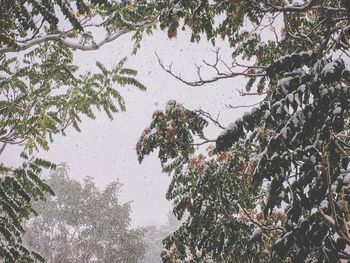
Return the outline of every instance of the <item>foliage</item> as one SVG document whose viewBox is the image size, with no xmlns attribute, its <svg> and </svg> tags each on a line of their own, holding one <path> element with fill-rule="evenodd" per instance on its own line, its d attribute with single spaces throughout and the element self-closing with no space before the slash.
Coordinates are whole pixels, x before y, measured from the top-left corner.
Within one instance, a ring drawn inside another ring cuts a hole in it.
<svg viewBox="0 0 350 263">
<path fill-rule="evenodd" d="M 32 0 L 15 0 L 13 1 L 5 0 L 0 2 L 3 12 L 0 19 L 0 54 L 4 53 L 22 51 L 38 45 L 47 43 L 58 42 L 68 47 L 87 51 L 90 50 L 95 50 L 128 32 L 133 32 L 138 35 L 148 28 L 152 26 L 158 14 L 154 9 L 154 6 L 143 1 L 130 1 L 90 0 L 86 1 L 82 0 L 73 1 L 65 0 L 42 1 Z M 96 36 L 100 33 L 106 37 L 101 41 L 97 41 Z M 136 47 L 139 46 L 139 41 L 136 41 Z"/>
<path fill-rule="evenodd" d="M 1 163 L 0 189 L 1 188 L 0 212 L 1 216 L 0 226 L 0 257 L 7 262 L 32 262 L 38 255 L 29 251 L 23 246 L 21 235 L 23 231 L 22 225 L 34 211 L 31 203 L 38 199 L 44 199 L 46 193 L 52 193 L 51 188 L 40 178 L 43 168 L 55 168 L 48 162 L 34 157 L 38 150 L 47 150 L 56 135 L 64 135 L 67 128 L 71 126 L 80 131 L 79 125 L 83 116 L 94 119 L 96 110 L 103 111 L 112 119 L 114 113 L 125 110 L 125 102 L 116 87 L 130 85 L 145 91 L 144 86 L 135 79 L 137 71 L 125 67 L 126 58 L 122 59 L 116 66 L 110 69 L 97 62 L 97 73 L 81 74 L 74 58 L 74 50 L 90 51 L 95 50 L 129 32 L 133 32 L 138 36 L 152 26 L 157 13 L 153 11 L 153 6 L 135 2 L 98 0 L 82 1 L 57 0 L 53 1 L 21 0 L 0 1 L 1 12 L 0 21 L 0 139 L 1 145 L 0 154 L 4 154 L 5 148 L 15 144 L 21 146 L 25 164 L 19 168 L 11 167 L 5 163 Z M 135 39 L 135 48 L 139 46 L 140 37 Z M 104 35 L 101 41 L 96 40 Z"/>
<path fill-rule="evenodd" d="M 161 25 L 168 30 L 169 37 L 176 37 L 176 30 L 182 24 L 192 32 L 191 40 L 198 41 L 204 35 L 214 43 L 217 37 L 227 38 L 232 48 L 232 64 L 219 59 L 218 52 L 215 64 L 205 63 L 218 75 L 206 80 L 198 71 L 199 81 L 186 81 L 161 64 L 164 69 L 178 79 L 192 86 L 198 86 L 224 79 L 244 76 L 248 78 L 246 89 L 249 95 L 251 89 L 266 96 L 259 106 L 231 124 L 218 136 L 214 152 L 203 155 L 194 152 L 194 145 L 185 145 L 191 152 L 187 156 L 171 154 L 173 165 L 168 170 L 164 159 L 160 158 L 164 170 L 173 177 L 167 196 L 175 205 L 174 213 L 180 217 L 183 210 L 190 210 L 190 215 L 185 224 L 165 240 L 167 250 L 163 257 L 163 262 L 211 262 L 277 262 L 281 261 L 304 262 L 337 262 L 341 259 L 350 259 L 347 249 L 350 245 L 348 192 L 350 151 L 350 118 L 349 111 L 350 99 L 349 70 L 345 62 L 349 46 L 349 1 L 295 1 L 291 4 L 286 1 L 237 1 L 170 1 L 164 1 L 164 11 L 160 18 Z M 167 139 L 156 135 L 150 139 L 143 134 L 139 142 L 151 147 L 146 151 L 138 146 L 138 155 L 142 157 L 157 148 L 167 153 Z M 260 222 L 249 216 L 247 221 L 242 219 L 242 213 L 248 216 L 250 210 L 263 212 L 264 218 Z M 187 128 L 185 118 L 179 132 L 197 135 Z M 280 223 L 273 220 L 281 210 L 287 215 Z M 179 143 L 171 149 L 182 149 L 183 144 Z M 197 121 L 197 128 L 205 128 Z M 181 120 L 174 116 L 173 123 Z M 169 131 L 164 128 L 158 134 Z M 261 233 L 258 238 L 252 233 Z"/>
<path fill-rule="evenodd" d="M 171 100 L 164 112 L 157 111 L 151 125 L 155 131 L 150 133 L 150 128 L 146 128 L 137 145 L 138 155 L 140 156 L 159 146 L 159 154 L 169 151 L 165 149 L 178 149 L 179 154 L 172 157 L 173 161 L 169 162 L 167 158 L 163 158 L 161 162 L 164 171 L 170 174 L 172 178 L 166 197 L 174 202 L 173 212 L 179 220 L 188 212 L 189 218 L 172 234 L 164 240 L 166 251 L 162 252 L 163 262 L 201 262 L 211 260 L 218 263 L 224 260 L 233 261 L 241 261 L 249 256 L 253 257 L 254 250 L 245 249 L 253 244 L 258 247 L 262 246 L 260 238 L 255 240 L 251 243 L 251 236 L 257 229 L 250 225 L 246 225 L 242 219 L 236 216 L 240 211 L 240 207 L 253 208 L 254 203 L 251 199 L 251 184 L 248 177 L 244 179 L 244 164 L 249 161 L 249 155 L 244 145 L 224 154 L 215 154 L 210 147 L 207 156 L 201 153 L 196 155 L 194 153 L 195 145 L 191 136 L 191 143 L 175 140 L 177 134 L 199 135 L 198 138 L 202 137 L 202 132 L 194 133 L 193 130 L 201 130 L 207 122 L 195 112 L 187 110 L 188 114 L 197 117 L 179 119 L 179 115 L 171 113 L 178 109 L 184 110 L 182 105 Z M 164 118 L 169 123 L 177 123 L 182 120 L 181 125 L 177 126 L 162 125 Z M 256 253 L 252 262 L 259 262 L 264 253 Z M 158 140 L 156 134 L 162 134 L 162 144 L 153 143 Z M 245 180 L 246 187 L 241 187 L 241 180 Z M 185 156 L 182 152 L 191 152 Z M 172 112 L 170 105 L 175 105 Z M 168 147 L 171 142 L 173 146 Z M 158 119 L 157 116 L 164 116 Z M 178 132 L 174 135 L 174 130 Z"/>
<path fill-rule="evenodd" d="M 168 213 L 168 221 L 166 224 L 159 226 L 152 225 L 144 227 L 144 237 L 146 249 L 146 252 L 141 262 L 144 263 L 161 263 L 162 261 L 160 256 L 164 248 L 162 242 L 164 238 L 176 230 L 183 222 L 177 220 L 170 210 Z"/>
<path fill-rule="evenodd" d="M 46 52 L 43 48 L 35 52 L 42 60 L 41 65 L 33 65 L 22 68 L 10 64 L 9 59 L 1 65 L 2 72 L 11 76 L 3 77 L 1 83 L 1 89 L 6 99 L 2 100 L 1 129 L 0 141 L 7 144 L 24 144 L 29 154 L 40 147 L 48 151 L 48 145 L 55 134 L 63 133 L 68 126 L 72 125 L 80 132 L 79 125 L 82 115 L 95 119 L 93 109 L 104 110 L 111 119 L 113 113 L 125 110 L 125 103 L 119 92 L 113 87 L 117 82 L 120 86 L 133 85 L 144 91 L 145 87 L 132 77 L 136 75 L 136 71 L 123 67 L 127 59 L 122 60 L 116 67 L 111 70 L 106 69 L 101 63 L 97 62 L 100 73 L 76 76 L 77 67 L 73 63 L 73 56 L 72 51 L 62 46 L 50 46 Z M 15 66 L 15 70 L 11 70 L 11 66 Z M 60 89 L 66 91 L 58 93 Z M 27 54 L 28 58 L 33 54 Z"/>
<path fill-rule="evenodd" d="M 47 181 L 55 193 L 55 197 L 49 196 L 46 202 L 37 202 L 33 205 L 39 216 L 31 218 L 26 225 L 24 240 L 28 247 L 37 251 L 45 258 L 46 262 L 135 262 L 139 262 L 145 252 L 143 237 L 143 231 L 139 229 L 130 229 L 130 203 L 120 204 L 119 197 L 121 184 L 117 182 L 110 183 L 104 190 L 99 190 L 91 178 L 86 178 L 82 184 L 69 178 L 66 166 L 59 166 L 49 177 Z"/>
<path fill-rule="evenodd" d="M 164 240 L 168 252 L 162 254 L 163 262 L 174 262 L 178 260 L 182 262 L 202 262 L 209 259 L 215 262 L 221 262 L 225 260 L 229 262 L 239 262 L 248 257 L 254 262 L 261 262 L 264 253 L 255 253 L 255 246 L 260 247 L 259 240 L 253 240 L 254 227 L 246 225 L 234 215 L 239 213 L 240 206 L 251 208 L 251 200 L 249 198 L 249 188 L 242 188 L 240 184 L 243 172 L 240 157 L 234 153 L 227 153 L 215 157 L 207 159 L 201 154 L 192 158 L 183 166 L 183 170 L 174 172 L 172 184 L 167 194 L 167 198 L 174 201 L 174 212 L 180 219 L 186 210 L 189 212 L 190 218 L 176 231 Z M 221 189 L 224 184 L 226 192 Z"/>
<path fill-rule="evenodd" d="M 47 193 L 53 194 L 52 190 L 48 184 L 40 179 L 38 175 L 43 169 L 52 168 L 53 164 L 37 158 L 28 159 L 28 156 L 22 156 L 26 159 L 22 166 L 22 167 L 11 169 L 1 166 L 2 175 L 0 179 L 1 213 L 0 219 L 1 219 L 0 227 L 1 239 L 1 244 L 0 257 L 6 261 L 4 262 L 14 262 L 19 259 L 29 261 L 34 257 L 42 261 L 42 257 L 34 251 L 28 250 L 22 243 L 21 235 L 24 230 L 22 224 L 32 213 L 37 214 L 32 205 L 32 200 L 44 200 L 45 198 L 44 194 Z"/>
<path fill-rule="evenodd" d="M 276 242 L 274 255 L 283 257 L 291 250 L 295 251 L 294 261 L 304 261 L 315 249 L 319 252 L 316 261 L 321 262 L 329 262 L 334 259 L 339 259 L 346 246 L 336 246 L 337 242 L 343 243 L 347 236 L 344 232 L 347 227 L 347 181 L 346 177 L 349 160 L 348 138 L 349 128 L 349 90 L 347 86 L 349 74 L 342 60 L 323 59 L 319 61 L 307 71 L 300 68 L 284 75 L 284 77 L 278 84 L 263 118 L 252 118 L 248 122 L 253 127 L 260 127 L 273 132 L 273 136 L 268 136 L 260 143 L 261 149 L 258 154 L 258 162 L 255 168 L 253 176 L 255 184 L 262 185 L 265 179 L 270 183 L 269 191 L 264 204 L 264 211 L 266 215 L 283 204 L 288 219 L 282 239 Z M 224 138 L 227 134 L 223 134 L 217 140 Z M 314 208 L 319 210 L 314 217 Z M 315 231 L 321 227 L 321 232 Z M 235 125 L 240 125 L 238 120 Z M 260 110 L 265 109 L 261 105 Z"/>
<path fill-rule="evenodd" d="M 207 125 L 207 121 L 206 121 L 193 112 L 186 109 L 180 104 L 173 100 L 170 100 L 167 104 L 164 112 L 160 111 L 154 112 L 152 122 L 149 128 L 145 129 L 136 148 L 139 158 L 139 162 L 142 162 L 144 156 L 154 150 L 153 149 L 158 147 L 160 148 L 159 155 L 160 160 L 164 163 L 178 156 L 178 162 L 185 160 L 194 152 L 194 146 L 190 147 L 193 142 L 193 135 L 203 136 L 202 130 Z"/>
</svg>

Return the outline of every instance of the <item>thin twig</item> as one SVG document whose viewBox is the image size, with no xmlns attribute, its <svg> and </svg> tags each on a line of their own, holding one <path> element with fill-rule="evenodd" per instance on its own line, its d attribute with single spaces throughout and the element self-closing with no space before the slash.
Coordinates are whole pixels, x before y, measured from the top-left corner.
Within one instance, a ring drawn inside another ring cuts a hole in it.
<svg viewBox="0 0 350 263">
<path fill-rule="evenodd" d="M 252 218 L 250 214 L 246 211 L 244 207 L 238 203 L 238 205 L 240 208 L 248 218 L 251 222 L 258 226 L 263 230 L 272 231 L 278 231 L 285 232 L 285 230 L 283 228 L 279 227 L 272 227 L 270 226 L 268 227 L 258 222 Z"/>
<path fill-rule="evenodd" d="M 237 106 L 229 105 L 225 105 L 226 107 L 231 109 L 244 108 L 250 108 L 257 105 L 261 104 L 264 100 L 262 100 L 254 104 L 248 105 L 241 105 Z"/>
<path fill-rule="evenodd" d="M 222 129 L 227 129 L 219 123 L 218 118 L 218 117 L 215 119 L 212 117 L 210 113 L 206 112 L 201 109 L 197 110 L 194 111 L 199 114 L 200 115 L 201 115 L 210 120 L 218 127 Z"/>
<path fill-rule="evenodd" d="M 329 157 L 329 153 L 328 148 L 326 154 L 325 152 L 326 157 L 327 167 L 326 176 L 327 180 L 328 192 L 328 197 L 333 217 L 334 220 L 336 225 L 338 225 L 338 220 L 337 215 L 333 198 L 332 194 L 331 185 L 331 171 Z"/>
<path fill-rule="evenodd" d="M 3 153 L 7 145 L 7 143 L 3 143 L 0 149 L 0 155 Z"/>
</svg>

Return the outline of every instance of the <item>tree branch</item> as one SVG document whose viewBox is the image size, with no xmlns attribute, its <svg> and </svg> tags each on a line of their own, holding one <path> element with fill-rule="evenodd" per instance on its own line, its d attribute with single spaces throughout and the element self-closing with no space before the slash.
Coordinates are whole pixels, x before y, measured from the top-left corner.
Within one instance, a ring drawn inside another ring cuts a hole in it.
<svg viewBox="0 0 350 263">
<path fill-rule="evenodd" d="M 317 1 L 315 0 L 310 0 L 309 2 L 305 4 L 300 6 L 292 5 L 274 5 L 269 2 L 265 4 L 268 4 L 269 8 L 264 8 L 257 5 L 253 5 L 258 9 L 263 12 L 277 12 L 275 11 L 282 12 L 303 12 L 311 10 L 322 10 L 332 12 L 347 12 L 346 8 L 339 8 L 330 6 L 314 5 Z"/>
<path fill-rule="evenodd" d="M 256 103 L 249 105 L 240 105 L 236 106 L 230 105 L 225 105 L 226 107 L 231 109 L 244 108 L 250 108 L 260 104 L 265 100 L 261 100 L 263 101 L 260 101 Z"/>
<path fill-rule="evenodd" d="M 338 225 L 336 225 L 333 219 L 329 216 L 325 214 L 321 208 L 319 208 L 317 209 L 318 213 L 325 224 L 337 233 L 340 237 L 346 241 L 347 245 L 350 245 L 350 241 L 349 237 L 346 236 L 343 232 Z"/>
<path fill-rule="evenodd" d="M 7 143 L 3 143 L 0 149 L 0 155 L 3 153 L 7 145 Z"/>
<path fill-rule="evenodd" d="M 233 78 L 238 76 L 251 77 L 262 77 L 267 75 L 264 71 L 260 71 L 253 73 L 247 73 L 250 72 L 246 70 L 239 72 L 234 72 L 232 71 L 228 73 L 221 72 L 216 68 L 216 64 L 210 65 L 212 64 L 204 63 L 208 66 L 215 68 L 216 72 L 218 76 L 213 77 L 210 79 L 203 79 L 200 73 L 200 67 L 197 66 L 197 74 L 199 78 L 199 80 L 195 81 L 189 81 L 185 80 L 179 75 L 174 74 L 172 70 L 172 64 L 170 64 L 167 68 L 157 53 L 155 51 L 155 54 L 158 60 L 158 62 L 162 69 L 169 74 L 183 83 L 190 86 L 202 86 L 206 84 L 215 82 L 219 80 Z"/>
<path fill-rule="evenodd" d="M 227 128 L 223 126 L 219 123 L 218 119 L 219 117 L 219 113 L 218 116 L 215 120 L 209 112 L 205 112 L 204 110 L 200 109 L 199 110 L 195 110 L 196 114 L 197 112 L 198 114 L 203 116 L 213 122 L 213 124 L 222 129 L 226 129 Z"/>
<path fill-rule="evenodd" d="M 141 30 L 145 28 L 154 24 L 155 20 L 151 21 L 148 21 L 135 27 L 131 29 L 127 28 L 122 29 L 111 34 L 106 36 L 103 40 L 93 45 L 86 45 L 74 42 L 64 39 L 64 35 L 67 33 L 53 34 L 35 38 L 23 44 L 16 47 L 6 47 L 0 48 L 0 54 L 6 53 L 23 51 L 28 49 L 34 46 L 39 45 L 43 43 L 52 41 L 55 42 L 59 42 L 69 48 L 76 49 L 84 51 L 93 51 L 98 49 L 106 44 L 115 40 L 121 36 L 129 32 Z"/>
</svg>

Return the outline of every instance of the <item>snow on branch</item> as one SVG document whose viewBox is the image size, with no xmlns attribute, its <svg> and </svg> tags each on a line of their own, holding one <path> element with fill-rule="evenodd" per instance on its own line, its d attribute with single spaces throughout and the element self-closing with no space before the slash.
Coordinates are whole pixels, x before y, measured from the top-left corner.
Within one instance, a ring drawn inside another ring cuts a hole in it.
<svg viewBox="0 0 350 263">
<path fill-rule="evenodd" d="M 58 34 L 51 34 L 35 38 L 17 46 L 18 47 L 4 47 L 0 48 L 0 54 L 7 53 L 23 51 L 40 44 L 52 41 L 55 42 L 59 42 L 69 48 L 76 49 L 84 51 L 92 51 L 96 50 L 100 48 L 106 44 L 115 40 L 121 36 L 127 33 L 144 29 L 154 24 L 156 22 L 154 21 L 148 21 L 138 25 L 132 28 L 124 28 L 117 31 L 111 34 L 106 35 L 106 37 L 101 41 L 97 43 L 89 45 L 81 44 L 83 43 L 78 43 L 65 39 L 65 36 L 70 30 L 66 32 Z"/>
<path fill-rule="evenodd" d="M 303 12 L 311 10 L 319 10 L 332 12 L 347 11 L 345 8 L 336 7 L 323 5 L 315 5 L 317 1 L 315 0 L 310 0 L 309 2 L 305 3 L 302 2 L 304 1 L 295 1 L 294 0 L 292 4 L 276 5 L 272 4 L 270 0 L 265 3 L 270 7 L 268 8 L 264 8 L 260 6 L 256 5 L 254 6 L 259 9 L 263 12 L 281 12 L 279 11 L 288 12 Z M 281 1 L 284 2 L 286 1 Z"/>
</svg>

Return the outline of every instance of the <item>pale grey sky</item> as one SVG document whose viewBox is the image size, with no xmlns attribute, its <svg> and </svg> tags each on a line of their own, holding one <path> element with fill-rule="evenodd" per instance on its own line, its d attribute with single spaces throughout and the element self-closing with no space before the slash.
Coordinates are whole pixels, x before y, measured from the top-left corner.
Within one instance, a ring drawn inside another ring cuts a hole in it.
<svg viewBox="0 0 350 263">
<path fill-rule="evenodd" d="M 196 73 L 194 64 L 201 64 L 202 59 L 214 61 L 213 47 L 204 40 L 199 44 L 190 43 L 188 33 L 182 31 L 176 39 L 168 40 L 165 32 L 157 31 L 154 35 L 143 40 L 141 49 L 136 56 L 130 57 L 127 66 L 139 70 L 138 79 L 148 87 L 147 92 L 142 92 L 132 87 L 119 88 L 126 101 L 127 112 L 116 115 L 114 120 L 110 121 L 104 114 L 97 114 L 97 120 L 84 119 L 81 134 L 72 129 L 67 132 L 68 137 L 57 137 L 48 152 L 41 152 L 41 156 L 56 163 L 67 162 L 70 168 L 70 176 L 80 180 L 86 176 L 94 177 L 98 185 L 102 187 L 118 178 L 123 185 L 122 190 L 122 201 L 132 201 L 132 226 L 143 226 L 153 223 L 165 223 L 167 219 L 167 213 L 172 204 L 164 198 L 170 179 L 167 175 L 161 173 L 161 169 L 156 153 L 146 158 L 142 164 L 138 163 L 135 149 L 135 145 L 144 128 L 150 123 L 152 114 L 157 109 L 164 109 L 166 102 L 171 99 L 175 99 L 186 107 L 193 109 L 201 106 L 203 110 L 211 112 L 214 117 L 220 112 L 220 122 L 225 126 L 249 109 L 226 109 L 225 104 L 240 105 L 252 104 L 262 98 L 245 96 L 241 98 L 236 90 L 244 88 L 244 78 L 238 78 L 222 81 L 201 87 L 190 87 L 183 84 L 169 75 L 161 69 L 154 53 L 156 51 L 166 64 L 173 62 L 173 70 L 180 73 L 186 79 L 196 79 Z M 122 57 L 130 55 L 132 47 L 129 34 L 93 52 L 76 52 L 76 60 L 82 71 L 95 71 L 95 60 L 100 61 L 108 67 L 115 65 Z M 221 47 L 222 55 L 230 60 L 230 51 L 227 44 L 222 41 L 216 45 Z M 7 160 L 15 163 L 18 158 L 17 152 L 12 149 L 8 148 Z M 211 127 L 208 131 L 208 137 L 215 139 L 220 130 Z"/>
</svg>

